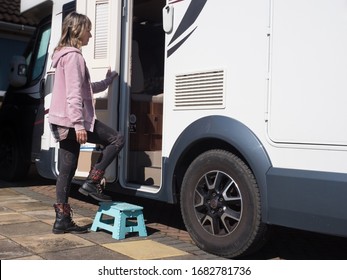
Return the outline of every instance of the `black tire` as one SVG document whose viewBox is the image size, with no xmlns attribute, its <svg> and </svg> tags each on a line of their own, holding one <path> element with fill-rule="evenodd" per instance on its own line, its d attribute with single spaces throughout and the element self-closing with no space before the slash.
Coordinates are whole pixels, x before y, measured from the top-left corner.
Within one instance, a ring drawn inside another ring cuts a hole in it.
<svg viewBox="0 0 347 280">
<path fill-rule="evenodd" d="M 22 179 L 26 177 L 28 173 L 31 164 L 28 155 L 24 150 L 22 143 L 21 143 L 12 128 L 5 127 L 1 128 L 0 135 L 0 179 L 7 181 L 17 181 Z"/>
<path fill-rule="evenodd" d="M 261 222 L 261 207 L 259 190 L 255 179 L 249 167 L 239 158 L 235 155 L 229 152 L 221 150 L 211 150 L 202 154 L 193 161 L 187 170 L 183 180 L 181 191 L 181 209 L 184 222 L 187 230 L 198 247 L 210 253 L 228 258 L 243 256 L 253 252 L 257 249 L 264 243 L 266 231 L 266 225 Z"/>
</svg>

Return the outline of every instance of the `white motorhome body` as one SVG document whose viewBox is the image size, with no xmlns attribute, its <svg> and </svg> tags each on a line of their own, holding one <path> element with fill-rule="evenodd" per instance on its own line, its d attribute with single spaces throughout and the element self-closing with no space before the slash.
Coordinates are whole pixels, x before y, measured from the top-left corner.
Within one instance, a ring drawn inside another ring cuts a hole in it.
<svg viewBox="0 0 347 280">
<path fill-rule="evenodd" d="M 347 207 L 344 200 L 347 195 L 347 137 L 341 124 L 347 117 L 347 112 L 343 107 L 347 100 L 347 84 L 344 78 L 347 74 L 347 41 L 346 6 L 344 0 L 290 0 L 253 0 L 241 1 L 219 0 L 76 0 L 76 10 L 89 16 L 93 23 L 93 37 L 83 51 L 93 80 L 102 79 L 109 65 L 120 74 L 107 91 L 96 96 L 97 117 L 124 134 L 127 143 L 117 159 L 107 170 L 108 189 L 172 203 L 180 203 L 183 218 L 187 229 L 198 246 L 215 254 L 231 257 L 249 253 L 263 241 L 267 225 L 273 224 L 329 234 L 347 236 Z M 59 171 L 58 145 L 51 136 L 46 114 L 41 142 L 41 153 L 37 161 L 38 170 L 43 177 L 54 178 Z M 84 179 L 101 147 L 88 144 L 83 146 L 75 180 Z M 51 40 L 48 52 L 49 58 L 60 35 L 62 14 L 53 10 Z M 50 106 L 50 83 L 46 82 L 44 102 L 46 113 Z M 64 1 L 54 1 L 53 9 L 62 9 Z M 47 65 L 47 82 L 54 76 Z"/>
</svg>

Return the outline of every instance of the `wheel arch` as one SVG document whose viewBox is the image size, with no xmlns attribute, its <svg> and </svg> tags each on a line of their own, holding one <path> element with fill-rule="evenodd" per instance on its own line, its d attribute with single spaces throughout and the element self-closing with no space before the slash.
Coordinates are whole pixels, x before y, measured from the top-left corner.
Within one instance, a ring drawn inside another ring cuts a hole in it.
<svg viewBox="0 0 347 280">
<path fill-rule="evenodd" d="M 173 189 L 172 190 L 175 195 L 175 201 L 179 201 L 180 188 L 185 173 L 188 167 L 195 158 L 202 153 L 208 150 L 215 149 L 222 149 L 233 153 L 242 159 L 249 167 L 252 171 L 259 187 L 260 191 L 262 206 L 262 217 L 263 221 L 267 221 L 267 202 L 266 173 L 272 165 L 270 160 L 264 147 L 260 141 L 248 127 L 234 119 L 222 116 L 209 116 L 197 120 L 187 127 L 181 134 L 175 143 L 170 153 L 168 161 L 164 165 L 166 169 L 165 173 L 167 174 L 166 179 L 171 178 L 172 182 L 169 182 Z"/>
</svg>

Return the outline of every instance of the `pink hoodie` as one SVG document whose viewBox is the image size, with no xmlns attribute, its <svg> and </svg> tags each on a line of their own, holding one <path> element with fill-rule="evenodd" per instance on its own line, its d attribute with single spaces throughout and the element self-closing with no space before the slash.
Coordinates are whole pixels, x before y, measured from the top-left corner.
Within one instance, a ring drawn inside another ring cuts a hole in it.
<svg viewBox="0 0 347 280">
<path fill-rule="evenodd" d="M 53 62 L 52 66 L 56 68 L 55 73 L 55 78 L 50 109 L 49 110 L 49 122 L 61 126 L 75 128 L 76 132 L 78 130 L 84 129 L 88 131 L 93 131 L 95 119 L 95 110 L 93 100 L 93 94 L 105 90 L 112 82 L 113 78 L 107 78 L 99 82 L 91 83 L 89 72 L 84 59 L 80 50 L 73 47 L 65 47 L 60 50 L 55 52 L 53 56 Z"/>
</svg>

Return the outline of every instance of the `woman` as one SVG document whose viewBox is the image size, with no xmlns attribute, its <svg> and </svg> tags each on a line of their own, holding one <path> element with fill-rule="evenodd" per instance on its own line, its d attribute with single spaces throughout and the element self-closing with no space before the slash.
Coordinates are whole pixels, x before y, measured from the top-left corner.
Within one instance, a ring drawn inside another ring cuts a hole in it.
<svg viewBox="0 0 347 280">
<path fill-rule="evenodd" d="M 102 193 L 101 181 L 107 167 L 116 157 L 124 144 L 123 136 L 119 133 L 96 119 L 93 98 L 93 93 L 104 91 L 118 74 L 109 70 L 104 80 L 91 84 L 89 72 L 81 52 L 81 47 L 87 45 L 91 35 L 91 22 L 87 16 L 73 12 L 63 20 L 62 35 L 52 57 L 52 64 L 55 69 L 55 80 L 49 114 L 49 121 L 54 138 L 59 142 L 59 173 L 56 184 L 56 202 L 54 206 L 56 214 L 56 218 L 53 228 L 53 233 L 85 233 L 88 229 L 76 225 L 72 218 L 72 212 L 68 200 L 71 182 L 77 168 L 80 145 L 88 142 L 102 145 L 104 148 L 97 162 L 90 172 L 85 182 L 78 190 L 85 195 L 89 195 L 99 201 L 111 201 L 110 197 Z"/>
</svg>

